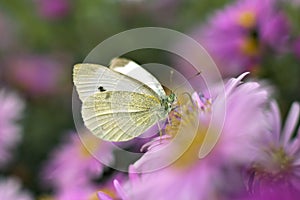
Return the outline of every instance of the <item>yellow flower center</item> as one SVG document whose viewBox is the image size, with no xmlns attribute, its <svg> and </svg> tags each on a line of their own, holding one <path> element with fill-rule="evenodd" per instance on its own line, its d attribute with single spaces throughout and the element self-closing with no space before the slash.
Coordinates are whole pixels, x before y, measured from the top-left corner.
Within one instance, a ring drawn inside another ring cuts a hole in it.
<svg viewBox="0 0 300 200">
<path fill-rule="evenodd" d="M 249 37 L 245 39 L 245 40 L 240 47 L 241 50 L 243 54 L 247 55 L 248 56 L 254 56 L 258 54 L 259 52 L 259 45 L 257 39 L 252 37 Z"/>
<path fill-rule="evenodd" d="M 256 16 L 254 12 L 252 11 L 245 11 L 239 14 L 241 15 L 238 18 L 238 24 L 245 28 L 251 28 L 255 27 L 256 23 Z"/>
<path fill-rule="evenodd" d="M 284 149 L 285 148 L 279 147 L 279 148 L 274 146 L 269 149 L 265 151 L 269 158 L 267 162 L 255 163 L 252 168 L 258 180 L 263 181 L 265 180 L 270 182 L 279 182 L 283 183 L 283 182 L 288 180 L 288 174 L 289 176 L 292 168 L 293 158 L 286 153 Z"/>
<path fill-rule="evenodd" d="M 293 160 L 285 151 L 283 147 L 279 147 L 281 148 L 275 149 L 275 150 L 271 155 L 272 159 L 274 163 L 274 167 L 275 165 L 277 169 L 279 171 L 288 171 L 290 168 Z"/>
<path fill-rule="evenodd" d="M 192 166 L 199 161 L 199 157 L 198 156 L 201 145 L 203 143 L 205 136 L 205 131 L 201 131 L 197 132 L 195 137 L 190 145 L 178 159 L 174 162 L 172 166 L 178 169 L 185 169 L 191 166 Z"/>
<path fill-rule="evenodd" d="M 179 104 L 181 109 L 180 113 L 176 112 L 171 115 L 170 120 L 171 123 L 166 127 L 166 133 L 172 136 L 174 138 L 181 130 L 182 137 L 186 137 L 183 140 L 179 139 L 173 142 L 174 148 L 182 149 L 182 153 L 178 159 L 171 166 L 177 169 L 185 169 L 192 166 L 199 161 L 199 156 L 198 158 L 200 148 L 203 143 L 204 139 L 209 142 L 210 141 L 214 141 L 209 138 L 205 139 L 207 131 L 207 125 L 199 124 L 199 127 L 194 126 L 199 119 L 198 112 L 209 112 L 206 110 L 201 110 L 194 105 L 189 104 L 184 100 L 182 104 L 182 99 L 178 99 Z M 187 148 L 187 140 L 185 139 L 192 136 L 192 141 Z M 191 135 L 195 131 L 195 136 Z"/>
</svg>

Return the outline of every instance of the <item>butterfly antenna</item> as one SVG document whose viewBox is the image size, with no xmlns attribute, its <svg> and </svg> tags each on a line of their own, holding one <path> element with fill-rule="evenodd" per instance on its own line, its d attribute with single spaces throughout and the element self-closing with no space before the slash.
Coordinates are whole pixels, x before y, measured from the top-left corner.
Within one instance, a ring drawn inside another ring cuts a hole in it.
<svg viewBox="0 0 300 200">
<path fill-rule="evenodd" d="M 173 82 L 173 77 L 174 71 L 172 69 L 170 72 L 170 83 L 172 86 Z"/>
<path fill-rule="evenodd" d="M 168 124 L 172 123 L 171 122 L 169 115 L 167 116 Z"/>
<path fill-rule="evenodd" d="M 185 79 L 185 81 L 176 88 L 175 88 L 174 92 L 185 84 L 190 80 L 200 75 L 202 72 L 200 72 L 202 71 L 198 72 L 192 76 L 187 79 Z"/>
</svg>

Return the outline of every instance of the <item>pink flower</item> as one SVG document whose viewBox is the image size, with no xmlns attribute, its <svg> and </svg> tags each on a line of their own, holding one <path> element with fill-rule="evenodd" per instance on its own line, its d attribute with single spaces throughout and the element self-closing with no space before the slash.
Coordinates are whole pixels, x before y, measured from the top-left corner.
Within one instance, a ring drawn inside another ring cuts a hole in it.
<svg viewBox="0 0 300 200">
<path fill-rule="evenodd" d="M 90 134 L 85 134 L 83 135 L 86 145 L 89 145 L 89 150 L 93 152 L 89 152 L 86 148 L 81 142 L 77 134 L 72 133 L 65 138 L 65 142 L 53 152 L 51 159 L 45 165 L 45 169 L 43 173 L 44 179 L 47 184 L 52 186 L 55 188 L 56 194 L 70 194 L 70 190 L 73 188 L 86 188 L 89 190 L 94 187 L 93 182 L 94 179 L 101 177 L 103 170 L 105 166 L 93 157 L 95 155 L 99 155 L 109 163 L 113 161 L 111 145 L 109 145 L 105 142 L 101 141 Z M 86 186 L 91 185 L 91 187 Z"/>
<path fill-rule="evenodd" d="M 1 178 L 0 181 L 0 199 L 7 200 L 33 200 L 33 197 L 27 192 L 22 190 L 21 186 L 19 182 L 16 178 L 9 178 L 5 179 Z"/>
<path fill-rule="evenodd" d="M 219 11 L 212 17 L 207 25 L 202 27 L 194 33 L 196 39 L 202 42 L 217 63 L 221 71 L 225 76 L 238 74 L 245 71 L 253 70 L 259 65 L 263 55 L 271 51 L 280 52 L 287 48 L 287 40 L 289 36 L 289 26 L 287 18 L 284 14 L 277 9 L 276 0 L 241 0 L 228 6 L 223 10 Z"/>
<path fill-rule="evenodd" d="M 120 184 L 115 184 L 116 188 L 121 199 L 156 199 L 160 200 L 167 199 L 187 199 L 191 200 L 202 199 L 221 199 L 217 197 L 228 195 L 233 192 L 239 193 L 242 189 L 243 183 L 239 170 L 233 170 L 251 162 L 252 142 L 256 140 L 265 129 L 266 122 L 266 118 L 264 114 L 264 107 L 268 99 L 268 91 L 255 82 L 241 83 L 241 79 L 247 74 L 243 74 L 238 79 L 232 79 L 226 84 L 225 91 L 225 97 L 216 93 L 210 96 L 206 95 L 200 95 L 196 101 L 199 113 L 195 112 L 195 105 L 188 104 L 179 104 L 182 110 L 182 114 L 170 117 L 171 124 L 166 127 L 166 134 L 163 138 L 158 138 L 149 144 L 149 149 L 133 166 L 131 170 L 130 176 L 136 176 L 135 180 L 131 179 L 128 183 Z M 216 140 L 218 133 L 214 132 L 214 127 L 218 126 L 221 119 L 217 118 L 216 122 L 211 121 L 212 113 L 219 114 L 223 111 L 220 106 L 225 100 L 227 101 L 225 109 L 226 115 L 223 128 L 221 130 L 220 138 Z M 214 147 L 206 157 L 199 159 L 199 149 L 205 144 L 211 143 Z M 225 169 L 232 172 L 228 179 L 224 178 L 226 175 Z M 199 121 L 199 126 L 194 122 Z M 192 134 L 196 130 L 195 136 Z M 185 146 L 186 141 L 189 145 Z M 141 174 L 139 178 L 137 173 Z M 230 181 L 230 185 L 226 184 Z"/>
<path fill-rule="evenodd" d="M 55 58 L 45 56 L 37 55 L 20 55 L 22 56 L 12 57 L 7 60 L 7 73 L 6 75 L 11 82 L 22 89 L 27 93 L 32 96 L 37 96 L 35 97 L 51 95 L 58 91 L 59 87 L 59 83 L 63 74 L 63 64 L 58 62 Z"/>
<path fill-rule="evenodd" d="M 22 100 L 14 93 L 9 92 L 4 90 L 5 89 L 0 89 L 0 167 L 5 166 L 12 158 L 12 151 L 17 145 L 21 138 L 21 127 L 16 123 L 22 116 L 22 112 L 24 108 L 24 104 Z"/>
<path fill-rule="evenodd" d="M 300 140 L 300 127 L 298 130 L 297 135 L 293 137 L 299 118 L 300 107 L 298 103 L 294 103 L 291 108 L 283 129 L 281 129 L 281 119 L 278 107 L 276 103 L 272 101 L 271 106 L 271 112 L 269 115 L 269 129 L 263 134 L 264 138 L 257 145 L 256 158 L 255 156 L 249 170 L 249 176 L 247 182 L 249 184 L 249 188 L 251 192 L 255 193 L 256 196 L 260 196 L 264 199 L 269 199 L 269 197 L 275 196 L 280 199 L 296 199 L 300 194 Z M 287 198 L 289 194 L 292 198 Z"/>
<path fill-rule="evenodd" d="M 70 10 L 70 1 L 68 0 L 36 0 L 37 2 L 37 6 L 39 14 L 44 18 L 50 20 L 55 20 L 60 19 L 64 17 L 69 14 Z"/>
<path fill-rule="evenodd" d="M 299 38 L 295 41 L 293 49 L 294 51 L 294 53 L 299 60 L 300 58 L 300 38 Z"/>
</svg>

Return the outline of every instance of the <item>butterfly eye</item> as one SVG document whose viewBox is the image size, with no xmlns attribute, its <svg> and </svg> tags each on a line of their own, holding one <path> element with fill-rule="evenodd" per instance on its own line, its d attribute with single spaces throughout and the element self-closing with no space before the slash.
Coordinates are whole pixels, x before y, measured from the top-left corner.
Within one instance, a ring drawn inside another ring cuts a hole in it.
<svg viewBox="0 0 300 200">
<path fill-rule="evenodd" d="M 172 93 L 168 96 L 167 100 L 169 103 L 173 103 L 175 99 L 175 97 L 176 97 L 174 93 Z"/>
</svg>

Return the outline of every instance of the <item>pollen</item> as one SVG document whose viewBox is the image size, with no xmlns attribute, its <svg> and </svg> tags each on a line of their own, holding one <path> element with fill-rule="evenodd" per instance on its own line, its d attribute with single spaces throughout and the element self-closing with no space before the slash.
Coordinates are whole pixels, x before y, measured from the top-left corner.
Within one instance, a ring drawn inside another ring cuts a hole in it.
<svg viewBox="0 0 300 200">
<path fill-rule="evenodd" d="M 185 169 L 189 167 L 191 167 L 196 164 L 199 160 L 198 154 L 201 146 L 202 145 L 205 138 L 205 135 L 206 131 L 198 131 L 195 136 L 195 137 L 190 145 L 182 155 L 173 163 L 173 167 L 177 168 L 178 169 Z"/>
<path fill-rule="evenodd" d="M 294 160 L 293 159 L 282 147 L 273 147 L 272 146 L 271 151 L 266 152 L 266 153 L 269 157 L 269 161 L 267 162 L 259 163 L 255 163 L 252 168 L 252 169 L 255 173 L 255 180 L 270 183 L 282 183 L 288 180 L 285 179 L 291 174 L 291 173 L 293 166 L 292 164 Z"/>
<path fill-rule="evenodd" d="M 177 169 L 184 169 L 192 166 L 199 161 L 198 154 L 201 146 L 205 138 L 206 130 L 205 126 L 199 129 L 195 122 L 199 121 L 198 116 L 199 112 L 203 112 L 202 110 L 198 109 L 198 107 L 192 103 L 185 100 L 179 98 L 179 109 L 171 112 L 170 115 L 170 123 L 166 127 L 166 134 L 171 135 L 169 136 L 174 137 L 179 133 L 185 136 L 182 137 L 189 137 L 192 135 L 185 135 L 190 133 L 196 131 L 192 141 L 186 149 L 186 141 L 182 140 L 178 140 L 176 144 L 177 148 L 183 150 L 181 156 L 174 162 L 172 166 Z"/>
<path fill-rule="evenodd" d="M 278 149 L 272 154 L 272 158 L 274 162 L 278 167 L 280 171 L 288 171 L 290 169 L 293 159 L 286 153 L 282 147 L 281 147 Z"/>
</svg>

